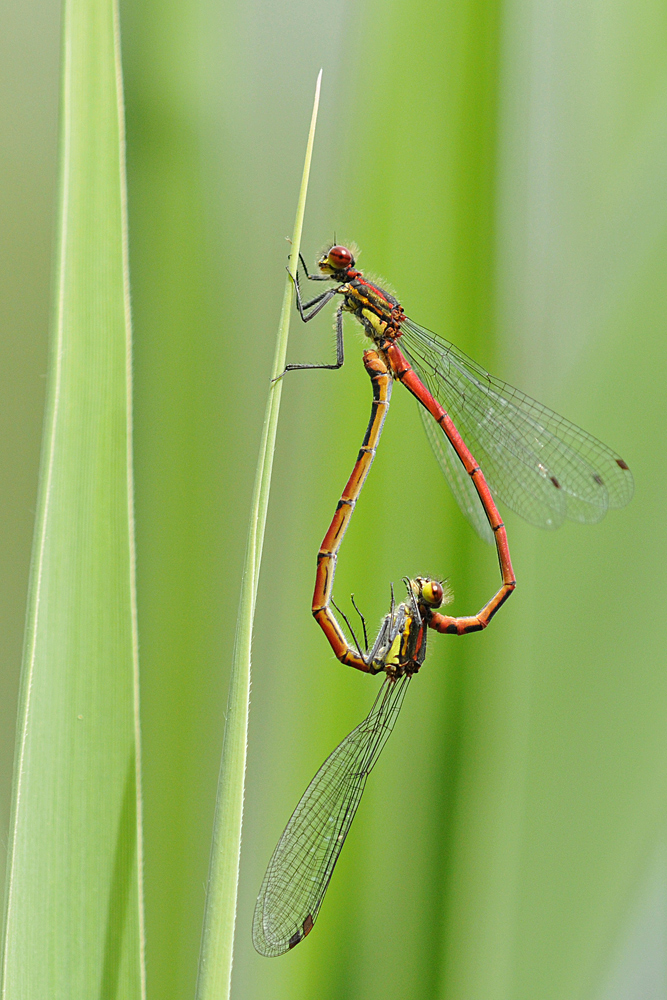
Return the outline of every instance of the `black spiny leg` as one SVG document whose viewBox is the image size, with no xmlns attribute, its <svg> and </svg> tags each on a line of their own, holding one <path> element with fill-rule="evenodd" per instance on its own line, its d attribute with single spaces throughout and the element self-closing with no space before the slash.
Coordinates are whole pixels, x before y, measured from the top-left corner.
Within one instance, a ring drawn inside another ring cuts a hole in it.
<svg viewBox="0 0 667 1000">
<path fill-rule="evenodd" d="M 314 364 L 308 363 L 287 365 L 279 378 L 288 371 L 308 369 L 317 369 L 336 370 L 341 368 L 344 363 L 343 314 L 343 305 L 341 304 L 336 313 L 336 349 L 337 359 L 335 364 Z M 307 322 L 317 314 L 336 293 L 338 289 L 330 289 L 305 306 L 301 306 L 298 286 L 295 281 L 297 296 L 297 307 L 303 321 Z M 310 314 L 305 315 L 303 310 L 314 303 L 318 303 Z"/>
<path fill-rule="evenodd" d="M 331 276 L 323 273 L 315 274 L 309 273 L 305 260 L 301 252 L 299 255 L 299 260 L 307 279 L 313 281 L 322 281 L 331 280 Z M 298 267 L 297 269 L 297 276 L 298 274 Z"/>
<path fill-rule="evenodd" d="M 368 648 L 366 635 L 365 622 L 364 625 L 365 651 L 363 653 L 359 642 L 352 626 L 346 614 L 340 609 L 331 597 L 331 604 L 344 620 L 349 630 L 359 654 L 364 661 L 368 663 Z"/>
<path fill-rule="evenodd" d="M 330 275 L 322 274 L 309 274 L 303 255 L 299 254 L 299 263 L 297 264 L 296 275 L 292 276 L 288 266 L 287 270 L 295 286 L 295 290 L 298 310 L 303 321 L 307 322 L 314 317 L 329 299 L 326 292 L 322 293 L 305 303 L 303 303 L 301 295 L 301 288 L 299 278 L 299 264 L 301 265 L 307 279 L 313 281 L 327 281 L 331 280 Z M 317 309 L 307 316 L 303 314 L 313 306 L 322 301 L 325 300 Z"/>
<path fill-rule="evenodd" d="M 336 293 L 336 289 L 330 288 L 304 303 L 302 299 L 300 285 L 298 279 L 298 274 L 296 278 L 290 273 L 289 268 L 285 268 L 295 288 L 296 303 L 299 314 L 303 322 L 308 322 L 317 315 L 320 311 L 331 299 Z"/>
<path fill-rule="evenodd" d="M 361 621 L 364 636 L 364 640 L 366 651 L 368 651 L 368 642 L 366 625 L 366 621 L 365 617 L 358 607 L 356 603 L 353 595 L 351 595 L 351 602 L 359 617 Z"/>
</svg>

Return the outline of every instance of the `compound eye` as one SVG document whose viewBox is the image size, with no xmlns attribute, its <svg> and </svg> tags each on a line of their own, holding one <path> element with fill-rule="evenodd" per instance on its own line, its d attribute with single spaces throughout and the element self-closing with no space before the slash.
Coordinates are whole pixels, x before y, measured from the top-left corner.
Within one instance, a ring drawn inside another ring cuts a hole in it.
<svg viewBox="0 0 667 1000">
<path fill-rule="evenodd" d="M 439 582 L 428 580 L 422 586 L 422 598 L 427 605 L 434 608 L 440 607 L 444 599 L 444 591 L 442 586 Z"/>
<path fill-rule="evenodd" d="M 338 270 L 344 270 L 354 264 L 354 259 L 350 251 L 345 246 L 337 245 L 330 249 L 328 256 L 330 264 Z"/>
</svg>

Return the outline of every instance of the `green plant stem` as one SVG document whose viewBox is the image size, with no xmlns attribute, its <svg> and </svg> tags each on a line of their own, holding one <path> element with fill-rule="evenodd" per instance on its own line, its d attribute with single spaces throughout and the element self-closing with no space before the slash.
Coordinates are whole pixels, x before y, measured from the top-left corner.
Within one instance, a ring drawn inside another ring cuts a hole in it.
<svg viewBox="0 0 667 1000">
<path fill-rule="evenodd" d="M 314 103 L 292 241 L 292 249 L 278 330 L 271 385 L 269 391 L 255 479 L 234 649 L 214 825 L 211 857 L 196 996 L 198 1000 L 221 1000 L 230 996 L 240 854 L 247 745 L 253 619 L 254 618 L 283 380 L 277 378 L 284 371 L 290 318 L 293 280 L 297 268 L 319 100 L 322 70 L 316 84 Z"/>
</svg>

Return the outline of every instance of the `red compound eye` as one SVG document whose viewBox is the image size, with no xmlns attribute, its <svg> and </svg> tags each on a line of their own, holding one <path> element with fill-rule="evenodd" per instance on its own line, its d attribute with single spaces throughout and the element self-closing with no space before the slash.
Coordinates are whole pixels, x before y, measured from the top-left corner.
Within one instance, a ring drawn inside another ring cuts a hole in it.
<svg viewBox="0 0 667 1000">
<path fill-rule="evenodd" d="M 338 245 L 331 248 L 328 255 L 330 263 L 336 268 L 341 270 L 351 266 L 354 262 L 352 254 L 345 246 Z"/>
</svg>

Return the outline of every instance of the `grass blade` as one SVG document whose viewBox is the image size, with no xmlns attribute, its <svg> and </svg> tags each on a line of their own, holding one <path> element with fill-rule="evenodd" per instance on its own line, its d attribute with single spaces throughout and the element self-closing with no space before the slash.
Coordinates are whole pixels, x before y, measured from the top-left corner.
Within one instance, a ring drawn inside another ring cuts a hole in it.
<svg viewBox="0 0 667 1000">
<path fill-rule="evenodd" d="M 234 651 L 215 816 L 211 858 L 196 1000 L 222 1000 L 230 995 L 246 761 L 252 634 L 282 386 L 281 381 L 272 382 L 267 403 L 255 481 Z M 298 259 L 319 100 L 322 71 L 318 77 L 292 241 L 290 271 L 295 276 Z M 292 299 L 292 280 L 287 276 L 271 377 L 276 378 L 284 370 Z"/>
<path fill-rule="evenodd" d="M 18 724 L 5 919 L 2 997 L 48 1000 L 58 997 L 144 998 L 141 863 L 137 647 L 132 504 L 130 337 L 122 86 L 117 6 L 114 0 L 67 0 L 64 8 L 58 268 L 50 374 Z"/>
</svg>

